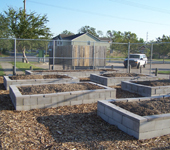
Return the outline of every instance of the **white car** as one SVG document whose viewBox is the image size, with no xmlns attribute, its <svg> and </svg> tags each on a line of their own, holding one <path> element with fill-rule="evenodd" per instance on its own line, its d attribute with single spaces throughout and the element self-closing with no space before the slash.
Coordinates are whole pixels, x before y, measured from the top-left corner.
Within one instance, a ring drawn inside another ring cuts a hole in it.
<svg viewBox="0 0 170 150">
<path fill-rule="evenodd" d="M 131 65 L 131 67 L 137 67 L 138 68 L 142 66 L 145 67 L 147 63 L 147 58 L 145 54 L 130 54 L 129 57 L 129 65 Z M 127 57 L 124 61 L 124 67 L 127 68 L 128 59 Z"/>
</svg>

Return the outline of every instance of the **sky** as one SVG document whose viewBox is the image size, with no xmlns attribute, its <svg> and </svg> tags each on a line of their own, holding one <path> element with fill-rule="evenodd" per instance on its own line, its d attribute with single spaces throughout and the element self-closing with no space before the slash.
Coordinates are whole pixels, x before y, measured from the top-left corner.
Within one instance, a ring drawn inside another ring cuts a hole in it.
<svg viewBox="0 0 170 150">
<path fill-rule="evenodd" d="M 37 14 L 44 15 L 46 14 L 49 21 L 47 25 L 51 30 L 53 36 L 55 36 L 66 30 L 70 31 L 77 34 L 80 28 L 87 25 L 96 29 L 96 31 L 101 30 L 106 37 L 106 32 L 109 30 L 121 31 L 122 32 L 129 31 L 136 34 L 138 38 L 143 38 L 143 40 L 148 42 L 164 35 L 170 36 L 170 18 L 169 20 L 170 10 L 169 8 L 170 4 L 170 0 L 108 0 L 26 0 L 26 12 L 36 12 Z M 23 0 L 0 0 L 0 13 L 2 13 L 8 9 L 8 7 L 12 7 L 15 9 L 24 8 Z"/>
</svg>

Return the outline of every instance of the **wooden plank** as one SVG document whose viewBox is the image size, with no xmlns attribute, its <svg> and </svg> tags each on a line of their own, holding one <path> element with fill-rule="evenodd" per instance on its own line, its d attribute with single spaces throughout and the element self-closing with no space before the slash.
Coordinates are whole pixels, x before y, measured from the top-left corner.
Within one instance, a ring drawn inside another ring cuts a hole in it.
<svg viewBox="0 0 170 150">
<path fill-rule="evenodd" d="M 90 46 L 85 46 L 84 57 L 85 58 L 84 61 L 84 66 L 89 66 L 89 56 Z M 87 58 L 88 58 L 88 59 L 87 60 Z"/>
<path fill-rule="evenodd" d="M 83 59 L 80 57 L 83 57 L 83 46 L 80 46 L 80 47 L 79 51 L 80 49 L 79 54 L 80 59 L 79 62 L 79 66 L 83 66 Z"/>
</svg>

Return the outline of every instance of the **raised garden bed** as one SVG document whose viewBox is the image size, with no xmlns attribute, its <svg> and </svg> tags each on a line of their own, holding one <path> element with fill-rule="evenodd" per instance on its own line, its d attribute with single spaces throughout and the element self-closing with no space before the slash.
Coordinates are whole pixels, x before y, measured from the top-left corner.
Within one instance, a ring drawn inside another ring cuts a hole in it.
<svg viewBox="0 0 170 150">
<path fill-rule="evenodd" d="M 120 129 L 126 133 L 138 139 L 147 139 L 151 138 L 168 134 L 170 134 L 170 112 L 168 107 L 170 107 L 169 103 L 170 99 L 170 98 L 169 94 L 165 96 L 146 97 L 134 98 L 118 99 L 104 100 L 98 101 L 97 112 L 98 115 L 107 122 L 111 124 L 115 125 Z M 140 106 L 145 106 L 143 107 Z"/>
<path fill-rule="evenodd" d="M 52 107 L 76 105 L 97 102 L 98 100 L 105 99 L 115 98 L 116 96 L 116 90 L 112 88 L 97 84 L 96 84 L 92 82 L 85 83 L 81 82 L 83 83 L 75 83 L 55 84 L 51 84 L 25 85 L 11 85 L 10 88 L 10 97 L 13 103 L 16 110 L 27 110 L 41 108 L 50 108 Z M 25 93 L 26 95 L 23 94 Z"/>
<path fill-rule="evenodd" d="M 111 69 L 99 69 L 91 70 L 93 69 L 88 69 L 86 70 L 34 70 L 36 71 L 26 70 L 25 73 L 27 75 L 42 75 L 57 74 L 61 75 L 65 74 L 71 77 L 89 77 L 91 73 L 92 75 L 92 73 L 95 74 L 93 73 L 98 74 L 103 74 L 107 72 L 107 73 L 111 73 L 116 71 L 117 73 L 117 70 Z"/>
<path fill-rule="evenodd" d="M 154 80 L 158 79 L 158 77 L 150 75 L 141 74 L 129 73 L 106 73 L 102 75 L 92 74 L 90 75 L 90 79 L 93 83 L 94 82 L 107 86 L 111 86 L 121 84 L 121 81 L 139 81 L 150 80 Z"/>
<path fill-rule="evenodd" d="M 73 82 L 79 82 L 79 79 L 75 77 L 71 77 L 64 75 L 18 75 L 16 76 L 4 76 L 4 85 L 7 91 L 8 89 L 9 91 L 9 85 L 15 85 L 30 84 L 47 83 L 56 83 Z"/>
<path fill-rule="evenodd" d="M 151 81 L 142 81 L 138 82 L 140 81 L 135 82 L 129 81 L 123 81 L 121 82 L 121 86 L 122 90 L 128 91 L 134 93 L 140 94 L 140 95 L 148 97 L 155 96 L 170 94 L 170 80 L 155 80 Z"/>
</svg>

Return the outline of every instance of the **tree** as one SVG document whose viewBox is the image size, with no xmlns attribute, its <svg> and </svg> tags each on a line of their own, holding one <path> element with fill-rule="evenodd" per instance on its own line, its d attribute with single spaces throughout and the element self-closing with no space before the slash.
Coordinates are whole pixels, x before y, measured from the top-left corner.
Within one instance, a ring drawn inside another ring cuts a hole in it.
<svg viewBox="0 0 170 150">
<path fill-rule="evenodd" d="M 163 35 L 161 39 L 161 37 L 159 37 L 155 40 L 158 40 L 155 42 L 159 44 L 154 44 L 154 54 L 158 54 L 159 55 L 159 59 L 161 55 L 163 58 L 163 63 L 164 61 L 164 57 L 167 56 L 169 52 L 170 54 L 170 43 L 161 43 L 164 42 L 170 42 L 170 37 L 168 36 Z"/>
<path fill-rule="evenodd" d="M 61 32 L 61 34 L 70 35 L 75 34 L 71 32 L 72 31 L 64 30 L 65 31 Z"/>
<path fill-rule="evenodd" d="M 50 29 L 44 25 L 48 22 L 47 17 L 46 15 L 40 16 L 42 15 L 38 15 L 34 12 L 31 12 L 26 14 L 24 10 L 23 9 L 15 10 L 13 8 L 9 8 L 8 11 L 4 11 L 4 14 L 0 14 L 4 16 L 3 20 L 6 20 L 7 22 L 7 26 L 11 37 L 21 39 L 32 39 L 47 38 L 51 37 Z M 17 44 L 23 47 L 22 48 L 23 56 L 26 62 L 28 63 L 28 61 L 25 54 L 25 46 L 19 43 Z"/>
<path fill-rule="evenodd" d="M 99 37 L 103 37 L 103 32 L 100 30 L 98 30 L 97 33 Z"/>
<path fill-rule="evenodd" d="M 91 34 L 96 37 L 100 37 L 99 36 L 97 33 L 95 28 L 89 26 L 85 26 L 81 28 L 77 31 L 80 33 L 86 33 L 87 32 Z"/>
<path fill-rule="evenodd" d="M 112 38 L 112 42 L 120 43 L 126 43 L 130 42 L 131 43 L 144 43 L 143 39 L 139 38 L 141 39 L 138 39 L 136 34 L 135 33 L 131 33 L 130 31 L 122 33 L 121 31 L 108 30 L 106 34 L 108 38 L 109 37 L 111 40 Z M 114 44 L 114 43 L 111 45 L 111 49 L 115 49 L 113 50 L 120 52 L 118 53 L 122 53 L 126 55 L 127 55 L 128 50 L 127 52 L 128 47 L 127 44 Z M 132 52 L 133 50 L 137 50 L 138 49 L 138 45 L 137 44 L 132 46 L 131 47 Z"/>
</svg>

